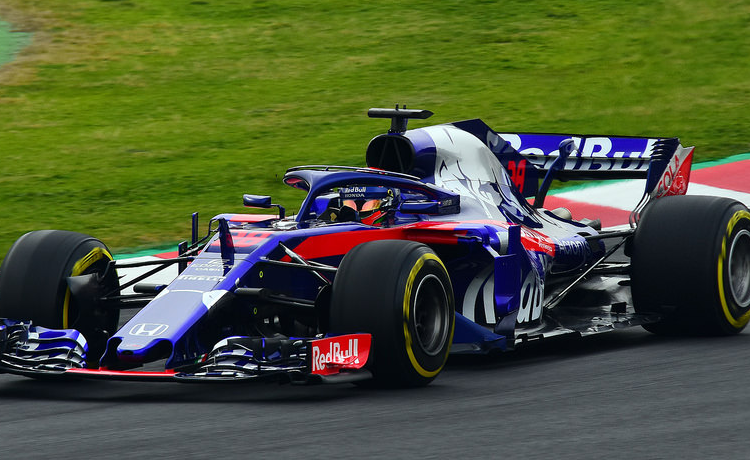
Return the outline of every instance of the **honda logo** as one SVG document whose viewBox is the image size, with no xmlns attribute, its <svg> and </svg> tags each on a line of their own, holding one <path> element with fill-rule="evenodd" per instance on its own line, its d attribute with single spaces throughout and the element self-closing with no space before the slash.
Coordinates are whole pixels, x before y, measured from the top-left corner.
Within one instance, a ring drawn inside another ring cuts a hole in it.
<svg viewBox="0 0 750 460">
<path fill-rule="evenodd" d="M 165 324 L 147 323 L 139 323 L 132 327 L 128 334 L 138 336 L 148 336 L 152 337 L 161 335 L 167 330 L 169 326 Z"/>
</svg>

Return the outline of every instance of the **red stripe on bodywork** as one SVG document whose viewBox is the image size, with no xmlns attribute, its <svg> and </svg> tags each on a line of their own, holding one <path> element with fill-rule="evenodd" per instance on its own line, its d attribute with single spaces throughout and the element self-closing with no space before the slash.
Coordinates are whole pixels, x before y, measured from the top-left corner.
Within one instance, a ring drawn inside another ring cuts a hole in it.
<svg viewBox="0 0 750 460">
<path fill-rule="evenodd" d="M 526 250 L 545 253 L 553 257 L 556 255 L 556 244 L 554 239 L 540 232 L 525 226 L 521 226 L 521 241 L 523 246 Z M 464 223 L 471 223 L 488 225 L 508 229 L 512 224 L 508 222 L 491 220 L 471 220 Z"/>
<path fill-rule="evenodd" d="M 277 215 L 255 214 L 233 214 L 229 220 L 232 222 L 253 223 L 260 222 L 273 219 L 277 219 L 278 217 Z"/>
<path fill-rule="evenodd" d="M 302 257 L 312 259 L 333 256 L 343 255 L 359 244 L 370 241 L 391 239 L 416 241 L 428 244 L 457 244 L 459 236 L 464 235 L 466 231 L 454 230 L 460 224 L 453 222 L 448 223 L 442 222 L 421 222 L 400 227 L 354 231 L 310 236 L 293 249 Z M 288 260 L 287 256 L 281 260 Z"/>
<path fill-rule="evenodd" d="M 247 230 L 232 230 L 231 233 L 232 243 L 235 248 L 247 248 L 255 246 L 261 243 L 270 236 L 272 235 L 272 232 L 267 231 Z M 215 240 L 210 246 L 215 248 L 220 247 L 221 244 L 219 240 Z"/>
<path fill-rule="evenodd" d="M 401 228 L 389 229 L 353 231 L 311 236 L 306 239 L 293 249 L 295 252 L 304 258 L 309 259 L 313 259 L 331 256 L 343 255 L 356 246 L 362 243 L 375 240 L 388 239 L 403 239 L 403 232 Z M 289 257 L 286 255 L 283 261 Z"/>
</svg>

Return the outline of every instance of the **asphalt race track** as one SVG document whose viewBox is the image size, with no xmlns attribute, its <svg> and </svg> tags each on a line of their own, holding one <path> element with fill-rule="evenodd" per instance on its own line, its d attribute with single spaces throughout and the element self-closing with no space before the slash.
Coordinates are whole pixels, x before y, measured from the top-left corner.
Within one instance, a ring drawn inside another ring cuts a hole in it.
<svg viewBox="0 0 750 460">
<path fill-rule="evenodd" d="M 303 387 L 111 382 L 48 382 L 0 374 L 0 436 L 3 458 L 147 458 L 206 458 L 210 457 L 245 458 L 350 458 L 356 456 L 406 458 L 514 458 L 535 459 L 570 458 L 748 458 L 747 422 L 750 418 L 750 405 L 743 393 L 750 385 L 750 370 L 746 357 L 750 344 L 750 331 L 728 338 L 664 339 L 637 328 L 580 339 L 558 339 L 495 357 L 454 359 L 430 387 L 412 390 L 373 390 L 350 386 Z"/>
</svg>

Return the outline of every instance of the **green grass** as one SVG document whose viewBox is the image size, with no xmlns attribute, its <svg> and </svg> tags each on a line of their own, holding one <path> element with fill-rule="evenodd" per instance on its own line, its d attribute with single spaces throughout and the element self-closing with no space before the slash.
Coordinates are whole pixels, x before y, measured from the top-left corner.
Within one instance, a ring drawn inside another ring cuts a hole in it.
<svg viewBox="0 0 750 460">
<path fill-rule="evenodd" d="M 746 121 L 750 98 L 750 4 L 742 1 L 709 0 L 559 1 L 548 0 L 384 2 L 208 0 L 0 0 L 0 18 L 34 34 L 33 42 L 0 72 L 0 255 L 24 232 L 44 228 L 74 229 L 98 236 L 116 251 L 167 244 L 188 236 L 190 212 L 200 211 L 204 221 L 216 213 L 242 211 L 242 193 L 270 194 L 293 210 L 302 194 L 282 186 L 279 180 L 288 166 L 312 163 L 363 165 L 366 142 L 387 128 L 387 121 L 366 118 L 367 107 L 403 104 L 436 112 L 429 124 L 479 117 L 498 130 L 679 136 L 685 145 L 696 145 L 697 160 L 714 159 L 750 150 Z"/>
</svg>

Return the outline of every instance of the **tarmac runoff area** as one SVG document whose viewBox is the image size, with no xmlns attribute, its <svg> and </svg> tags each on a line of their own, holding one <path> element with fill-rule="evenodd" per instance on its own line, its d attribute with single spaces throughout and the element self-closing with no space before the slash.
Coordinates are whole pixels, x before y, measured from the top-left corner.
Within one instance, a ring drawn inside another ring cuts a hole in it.
<svg viewBox="0 0 750 460">
<path fill-rule="evenodd" d="M 637 204 L 644 192 L 645 180 L 621 180 L 623 181 L 600 182 L 567 189 L 563 188 L 555 191 L 545 199 L 545 208 L 550 209 L 565 207 L 571 211 L 575 219 L 589 218 L 593 219 L 600 218 L 605 229 L 626 225 L 631 211 Z M 722 196 L 735 199 L 750 207 L 750 153 L 730 157 L 719 161 L 696 164 L 691 172 L 688 194 Z M 159 284 L 169 284 L 177 275 L 177 267 L 173 265 L 143 282 Z M 129 262 L 155 260 L 162 258 L 175 256 L 177 252 L 165 252 L 148 255 L 117 255 L 116 259 L 125 259 Z M 144 267 L 119 271 L 122 284 L 154 267 Z M 126 290 L 122 293 L 132 293 L 132 290 Z"/>
</svg>

